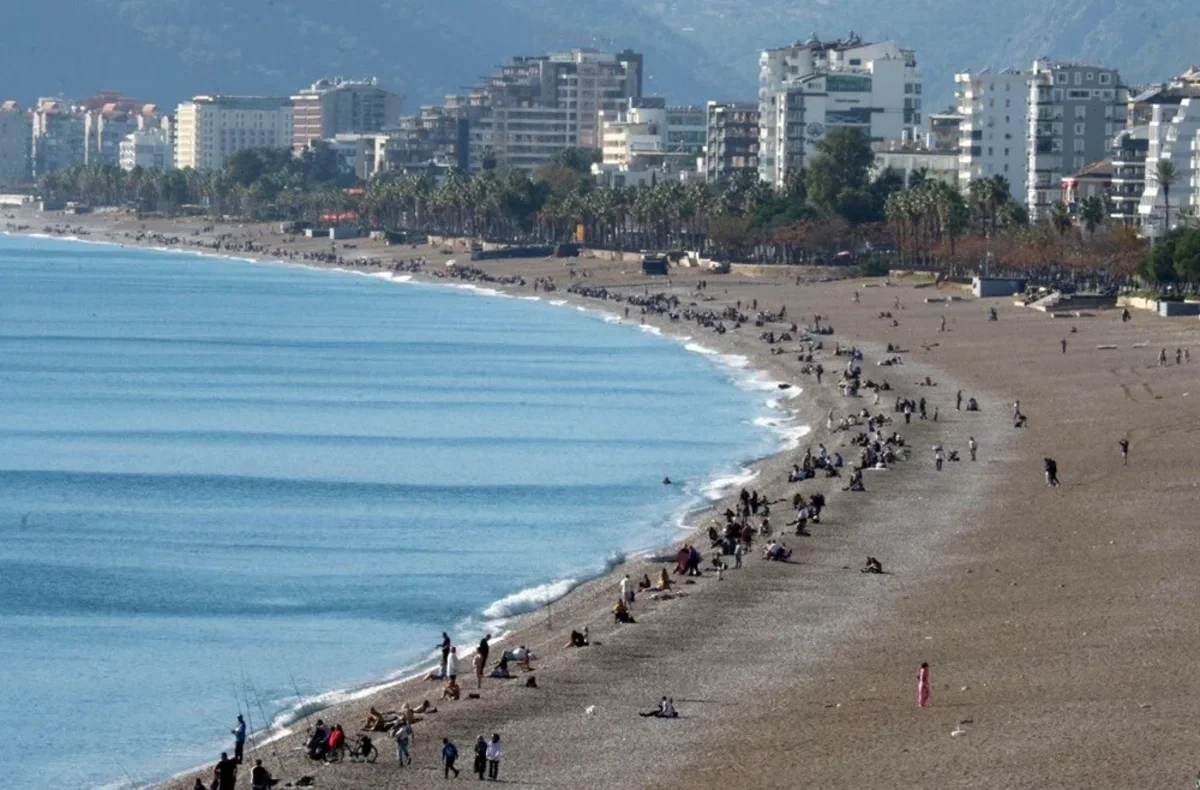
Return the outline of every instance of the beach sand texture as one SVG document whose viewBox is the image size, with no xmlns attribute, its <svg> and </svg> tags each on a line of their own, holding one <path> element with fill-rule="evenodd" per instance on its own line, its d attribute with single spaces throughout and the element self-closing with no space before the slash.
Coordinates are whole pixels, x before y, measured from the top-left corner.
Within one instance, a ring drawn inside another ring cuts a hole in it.
<svg viewBox="0 0 1200 790">
<path fill-rule="evenodd" d="M 825 430 L 825 415 L 884 410 L 914 450 L 911 460 L 866 476 L 866 493 L 842 493 L 843 479 L 786 484 L 786 471 L 803 450 L 764 459 L 751 486 L 773 499 L 822 490 L 830 504 L 810 537 L 786 536 L 795 563 L 765 563 L 756 552 L 721 580 L 708 573 L 673 601 L 637 600 L 635 625 L 614 626 L 609 613 L 621 574 L 654 576 L 660 566 L 638 558 L 583 586 L 551 608 L 522 617 L 502 646 L 528 645 L 536 654 L 537 690 L 516 681 L 485 680 L 480 700 L 437 703 L 437 684 L 417 680 L 317 715 L 354 732 L 371 704 L 385 711 L 430 697 L 441 710 L 416 726 L 413 766 L 400 768 L 384 734 L 378 764 L 317 765 L 297 751 L 303 730 L 256 753 L 285 782 L 310 774 L 325 789 L 441 786 L 438 754 L 443 736 L 458 743 L 464 779 L 470 776 L 470 748 L 477 734 L 500 732 L 507 747 L 500 779 L 543 787 L 1073 787 L 1148 788 L 1188 786 L 1200 767 L 1194 723 L 1195 659 L 1200 642 L 1195 565 L 1200 556 L 1196 458 L 1198 367 L 1156 364 L 1158 348 L 1198 347 L 1196 322 L 1138 313 L 1125 325 L 1114 311 L 1060 320 L 995 299 L 925 304 L 937 291 L 855 280 L 795 283 L 795 270 L 749 276 L 673 270 L 669 288 L 687 303 L 698 278 L 708 280 L 709 308 L 753 300 L 802 324 L 821 312 L 837 331 L 825 344 L 857 345 L 865 351 L 864 378 L 889 381 L 899 395 L 927 399 L 940 418 L 905 425 L 888 400 L 844 399 L 834 386 L 840 364 L 824 353 L 825 384 L 799 374 L 795 354 L 772 355 L 752 324 L 720 336 L 688 322 L 646 321 L 720 351 L 744 355 L 771 377 L 804 387 L 804 396 L 788 402 L 814 430 L 802 443 L 858 455 Z M 566 296 L 567 272 L 562 261 L 518 260 L 475 264 L 493 274 L 522 274 L 528 281 L 553 276 L 561 289 L 552 296 L 619 313 L 624 306 Z M 651 292 L 668 289 L 665 278 L 643 278 L 633 265 L 584 259 L 574 265 L 591 273 L 588 284 Z M 90 227 L 90 239 L 124 241 L 141 223 L 102 217 L 44 218 L 29 214 L 21 222 Z M 436 269 L 449 255 L 358 240 L 346 256 L 428 257 Z M 669 721 L 637 717 L 663 694 L 673 696 L 682 718 Z M 931 664 L 932 700 L 927 710 L 915 706 L 917 666 Z M 271 246 L 279 240 L 266 226 L 219 228 Z M 585 649 L 563 649 L 569 630 L 588 625 L 595 645 Z M 958 449 L 964 459 L 935 472 L 931 447 Z M 1062 488 L 1043 485 L 1042 457 L 1057 458 Z M 887 342 L 905 349 L 903 366 L 877 367 Z M 955 410 L 955 392 L 979 399 L 979 414 Z M 858 573 L 868 553 L 884 562 L 885 576 Z M 152 229 L 190 235 L 193 224 L 159 221 Z M 1012 428 L 1012 402 L 1019 399 L 1029 424 Z M 1130 438 L 1130 465 L 1122 467 L 1117 440 Z M 979 442 L 979 461 L 969 461 L 967 436 Z M 191 788 L 193 775 L 163 785 Z M 899 326 L 877 315 L 893 312 Z"/>
</svg>

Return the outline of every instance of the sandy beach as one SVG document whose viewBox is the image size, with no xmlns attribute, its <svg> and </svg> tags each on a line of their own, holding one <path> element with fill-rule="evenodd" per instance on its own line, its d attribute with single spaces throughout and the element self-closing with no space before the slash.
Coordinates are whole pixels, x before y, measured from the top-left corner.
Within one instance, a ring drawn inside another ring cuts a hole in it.
<svg viewBox="0 0 1200 790">
<path fill-rule="evenodd" d="M 1193 655 L 1199 647 L 1197 559 L 1195 439 L 1200 361 L 1174 364 L 1174 348 L 1200 349 L 1197 322 L 1138 312 L 1124 325 L 1117 310 L 1061 319 L 1016 306 L 1008 299 L 975 300 L 960 290 L 837 277 L 841 271 L 782 267 L 749 275 L 673 269 L 670 278 L 641 276 L 635 265 L 584 258 L 571 262 L 585 284 L 623 294 L 666 292 L 705 311 L 753 303 L 805 326 L 819 312 L 836 330 L 817 357 L 827 370 L 822 384 L 799 372 L 798 343 L 766 344 L 759 334 L 786 329 L 786 322 L 717 333 L 693 323 L 647 314 L 645 322 L 719 352 L 742 355 L 767 377 L 804 389 L 786 404 L 812 431 L 797 450 L 762 460 L 749 486 L 773 500 L 821 491 L 829 504 L 809 536 L 785 535 L 793 562 L 766 562 L 755 549 L 742 568 L 677 586 L 687 595 L 657 602 L 639 595 L 633 625 L 615 626 L 610 611 L 621 575 L 655 577 L 662 565 L 639 557 L 580 587 L 550 608 L 519 618 L 499 649 L 525 644 L 535 653 L 536 689 L 518 680 L 485 680 L 479 699 L 437 702 L 439 684 L 417 680 L 319 713 L 292 726 L 293 734 L 254 752 L 285 785 L 307 775 L 324 788 L 424 787 L 444 784 L 438 756 L 443 736 L 458 744 L 463 779 L 470 779 L 470 749 L 477 735 L 499 732 L 505 744 L 500 780 L 541 787 L 1090 787 L 1188 787 L 1200 766 L 1192 725 Z M 222 225 L 201 232 L 204 222 L 9 212 L 0 228 L 118 243 L 173 247 L 274 261 L 282 249 L 306 264 L 330 249 L 329 240 L 288 240 L 267 225 Z M 842 492 L 846 478 L 786 482 L 805 445 L 858 457 L 848 440 L 858 431 L 828 433 L 826 413 L 840 418 L 865 408 L 888 415 L 912 451 L 911 459 L 865 475 L 865 492 Z M 377 764 L 310 762 L 301 751 L 306 728 L 318 717 L 356 733 L 369 705 L 388 711 L 429 698 L 440 710 L 415 726 L 413 765 L 401 768 L 384 733 Z M 565 261 L 535 259 L 473 263 L 492 277 L 523 277 L 527 285 L 486 285 L 530 297 L 535 278 L 552 277 L 560 289 L 548 297 L 620 314 L 626 305 L 571 295 Z M 465 255 L 357 239 L 335 252 L 363 271 L 388 272 L 396 260 L 427 259 L 426 277 Z M 875 407 L 870 396 L 844 398 L 835 385 L 846 358 L 833 358 L 834 343 L 863 350 L 863 377 L 892 386 Z M 907 425 L 891 404 L 897 396 L 927 399 L 930 418 Z M 916 672 L 922 660 L 931 665 L 932 696 L 929 708 L 916 707 Z M 638 717 L 665 694 L 675 699 L 679 720 Z M 1049 489 L 1041 476 L 1043 456 L 1056 458 L 1063 486 Z M 718 516 L 699 513 L 691 536 L 709 557 L 704 531 Z M 592 647 L 563 648 L 571 629 L 589 626 Z M 932 447 L 939 444 L 963 456 L 936 472 Z M 889 343 L 903 349 L 901 365 L 879 366 Z M 867 554 L 881 559 L 885 575 L 859 573 Z M 979 412 L 957 410 L 956 391 L 979 400 Z M 1029 424 L 1014 429 L 1011 404 L 1018 400 Z M 777 529 L 792 516 L 783 502 L 771 514 Z M 979 442 L 978 462 L 968 459 L 968 436 Z M 1130 441 L 1129 465 L 1123 465 L 1117 441 Z M 162 785 L 191 789 L 195 774 Z M 1157 366 L 1158 349 L 1168 348 L 1169 364 Z M 953 294 L 960 302 L 926 302 Z"/>
</svg>

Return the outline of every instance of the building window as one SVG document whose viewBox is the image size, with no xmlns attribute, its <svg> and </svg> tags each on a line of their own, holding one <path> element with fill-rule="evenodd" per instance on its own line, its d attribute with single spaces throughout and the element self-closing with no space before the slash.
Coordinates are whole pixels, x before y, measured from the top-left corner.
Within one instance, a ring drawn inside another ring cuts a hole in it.
<svg viewBox="0 0 1200 790">
<path fill-rule="evenodd" d="M 1067 72 L 1058 72 L 1056 75 L 1056 83 L 1060 85 L 1067 85 L 1069 78 Z"/>
<path fill-rule="evenodd" d="M 1085 123 L 1076 123 L 1074 126 L 1074 133 L 1077 135 L 1081 135 L 1085 134 Z"/>
<path fill-rule="evenodd" d="M 1086 73 L 1086 80 L 1089 81 L 1093 81 L 1095 77 L 1095 73 L 1090 71 Z"/>
<path fill-rule="evenodd" d="M 1110 84 L 1111 80 L 1111 75 L 1108 73 L 1099 73 L 1099 83 L 1102 85 L 1106 85 Z"/>
</svg>

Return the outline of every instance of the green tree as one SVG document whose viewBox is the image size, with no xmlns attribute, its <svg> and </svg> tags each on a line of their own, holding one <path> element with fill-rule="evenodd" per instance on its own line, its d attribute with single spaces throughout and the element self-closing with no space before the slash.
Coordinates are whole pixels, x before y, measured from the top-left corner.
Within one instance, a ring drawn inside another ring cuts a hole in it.
<svg viewBox="0 0 1200 790">
<path fill-rule="evenodd" d="M 867 138 L 859 129 L 852 127 L 840 127 L 830 131 L 816 143 L 817 153 L 809 164 L 806 179 L 808 199 L 813 206 L 824 215 L 841 215 L 843 209 L 853 212 L 860 211 L 865 200 L 855 193 L 866 191 L 869 185 L 868 175 L 875 158 Z"/>
<path fill-rule="evenodd" d="M 1188 230 L 1182 232 L 1175 241 L 1172 255 L 1174 272 L 1179 279 L 1193 284 L 1200 281 L 1200 230 Z"/>
</svg>

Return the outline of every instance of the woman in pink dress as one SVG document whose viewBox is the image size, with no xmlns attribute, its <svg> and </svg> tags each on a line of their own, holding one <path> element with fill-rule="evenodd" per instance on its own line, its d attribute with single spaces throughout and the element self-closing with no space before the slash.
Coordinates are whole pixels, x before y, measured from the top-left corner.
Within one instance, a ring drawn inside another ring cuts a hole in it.
<svg viewBox="0 0 1200 790">
<path fill-rule="evenodd" d="M 929 699 L 930 693 L 929 666 L 927 662 L 922 662 L 918 674 L 918 694 L 917 698 L 918 706 L 922 708 L 927 707 Z"/>
</svg>

